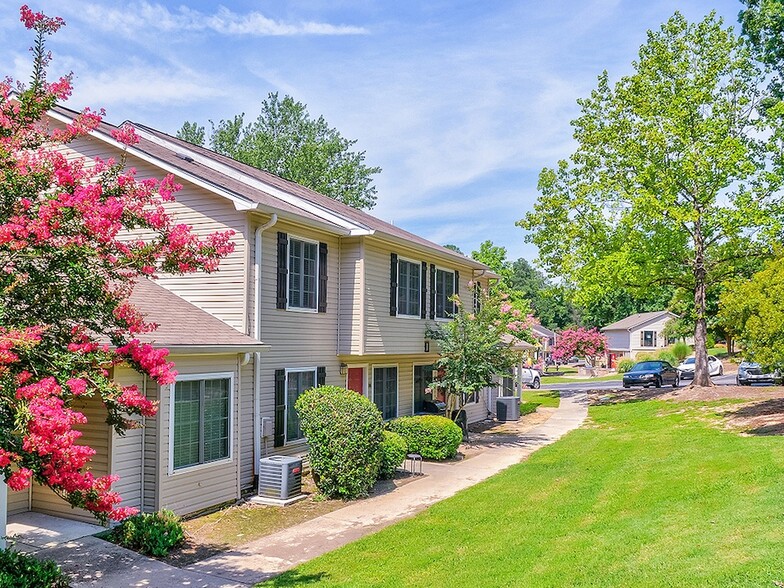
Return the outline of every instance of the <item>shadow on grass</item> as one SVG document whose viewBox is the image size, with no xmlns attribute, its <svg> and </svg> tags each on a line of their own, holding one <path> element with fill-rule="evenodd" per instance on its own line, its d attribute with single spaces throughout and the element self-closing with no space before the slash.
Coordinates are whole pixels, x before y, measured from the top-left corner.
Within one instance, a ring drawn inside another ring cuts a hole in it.
<svg viewBox="0 0 784 588">
<path fill-rule="evenodd" d="M 299 586 L 304 586 L 310 584 L 314 584 L 328 579 L 329 575 L 324 572 L 320 572 L 315 574 L 304 574 L 300 573 L 295 570 L 292 570 L 270 579 L 263 583 L 255 585 L 259 588 L 281 588 Z"/>
<path fill-rule="evenodd" d="M 735 422 L 744 426 L 746 434 L 758 436 L 779 436 L 784 435 L 784 399 L 775 398 L 743 406 L 736 410 L 726 413 L 726 417 Z"/>
<path fill-rule="evenodd" d="M 659 398 L 673 391 L 670 387 L 664 388 L 623 389 L 619 390 L 596 390 L 588 392 L 589 405 L 594 406 L 637 402 L 641 402 Z"/>
</svg>

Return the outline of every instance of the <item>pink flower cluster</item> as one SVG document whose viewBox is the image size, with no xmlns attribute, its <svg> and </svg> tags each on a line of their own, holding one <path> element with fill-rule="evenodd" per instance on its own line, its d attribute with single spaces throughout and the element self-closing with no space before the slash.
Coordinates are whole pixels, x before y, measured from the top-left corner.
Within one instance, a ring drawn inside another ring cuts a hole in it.
<svg viewBox="0 0 784 588">
<path fill-rule="evenodd" d="M 141 367 L 144 372 L 154 379 L 160 384 L 170 384 L 175 382 L 177 373 L 174 369 L 174 364 L 165 360 L 168 355 L 168 350 L 164 349 L 156 349 L 152 345 L 145 343 L 141 343 L 138 339 L 134 339 L 125 345 L 117 349 L 117 354 L 121 357 L 125 357 Z"/>
<path fill-rule="evenodd" d="M 20 9 L 20 19 L 24 24 L 27 29 L 42 31 L 48 33 L 53 33 L 66 24 L 61 17 L 48 17 L 41 12 L 33 12 L 27 5 L 23 5 Z"/>
<path fill-rule="evenodd" d="M 552 351 L 552 357 L 555 361 L 562 362 L 566 361 L 573 356 L 584 357 L 591 359 L 603 354 L 607 352 L 608 346 L 606 337 L 599 331 L 596 328 L 588 329 L 582 327 L 575 329 L 569 329 L 565 330 L 560 334 L 557 342 Z"/>
</svg>

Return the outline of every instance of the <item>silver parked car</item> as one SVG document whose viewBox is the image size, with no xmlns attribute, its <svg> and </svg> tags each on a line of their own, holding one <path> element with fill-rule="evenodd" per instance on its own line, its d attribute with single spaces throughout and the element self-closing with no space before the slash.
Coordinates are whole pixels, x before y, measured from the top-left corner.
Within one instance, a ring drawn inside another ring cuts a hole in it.
<svg viewBox="0 0 784 588">
<path fill-rule="evenodd" d="M 736 379 L 737 385 L 750 385 L 756 383 L 761 383 L 782 384 L 782 375 L 777 371 L 770 373 L 764 373 L 759 363 L 743 361 L 739 365 Z"/>
<path fill-rule="evenodd" d="M 695 357 L 689 357 L 677 366 L 681 379 L 693 379 L 694 375 L 696 361 Z M 709 376 L 718 376 L 723 375 L 724 371 L 722 362 L 716 357 L 712 355 L 708 355 L 708 360 Z"/>
</svg>

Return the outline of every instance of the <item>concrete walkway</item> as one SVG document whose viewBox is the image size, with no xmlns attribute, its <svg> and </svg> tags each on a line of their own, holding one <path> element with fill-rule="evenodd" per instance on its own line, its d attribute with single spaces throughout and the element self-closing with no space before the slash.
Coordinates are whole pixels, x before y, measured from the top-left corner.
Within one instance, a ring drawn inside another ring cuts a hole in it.
<svg viewBox="0 0 784 588">
<path fill-rule="evenodd" d="M 38 551 L 44 557 L 55 559 L 69 573 L 77 577 L 73 587 L 126 588 L 130 587 L 163 588 L 186 586 L 198 588 L 242 588 L 273 577 L 295 566 L 418 513 L 429 506 L 481 481 L 525 459 L 536 450 L 555 441 L 568 432 L 580 426 L 587 415 L 587 396 L 585 392 L 563 392 L 559 407 L 547 421 L 510 442 L 493 446 L 465 461 L 444 464 L 427 462 L 424 467 L 425 476 L 387 493 L 353 503 L 336 511 L 262 538 L 233 551 L 226 552 L 181 569 L 145 557 L 93 537 L 70 538 L 64 542 L 42 546 L 29 545 L 29 550 Z M 24 538 L 20 537 L 19 549 L 24 550 Z"/>
</svg>

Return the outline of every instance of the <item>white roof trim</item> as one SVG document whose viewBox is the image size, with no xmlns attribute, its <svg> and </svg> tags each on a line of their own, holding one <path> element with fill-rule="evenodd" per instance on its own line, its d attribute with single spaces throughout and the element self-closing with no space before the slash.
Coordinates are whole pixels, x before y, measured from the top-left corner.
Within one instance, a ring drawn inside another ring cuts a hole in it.
<svg viewBox="0 0 784 588">
<path fill-rule="evenodd" d="M 362 235 L 373 234 L 367 228 L 357 224 L 323 207 L 286 192 L 258 179 L 250 177 L 226 165 L 188 149 L 184 149 L 182 145 L 177 145 L 150 132 L 143 128 L 135 127 L 139 135 L 152 142 L 169 149 L 176 153 L 184 151 L 186 155 L 196 162 L 208 168 L 223 174 L 248 186 L 265 192 L 274 197 L 321 218 L 326 221 L 345 229 L 352 235 Z"/>
</svg>

